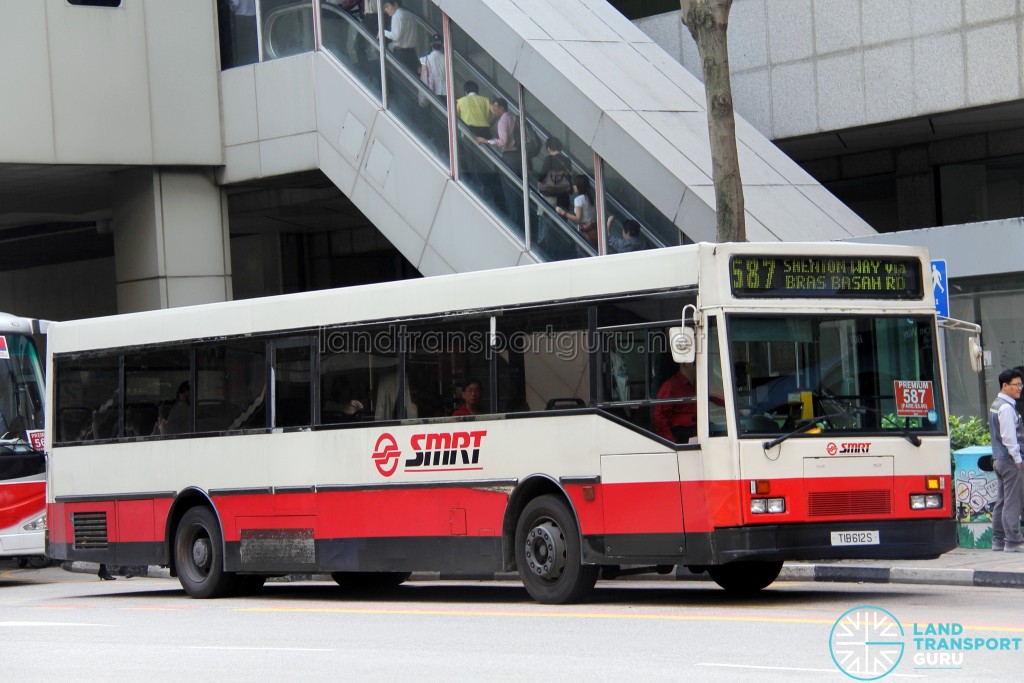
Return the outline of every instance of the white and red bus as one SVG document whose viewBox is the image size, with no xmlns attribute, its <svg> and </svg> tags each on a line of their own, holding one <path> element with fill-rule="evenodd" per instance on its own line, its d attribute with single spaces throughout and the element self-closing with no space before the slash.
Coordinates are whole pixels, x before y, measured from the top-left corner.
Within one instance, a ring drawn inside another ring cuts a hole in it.
<svg viewBox="0 0 1024 683">
<path fill-rule="evenodd" d="M 516 570 L 535 600 L 557 603 L 578 600 L 603 576 L 685 567 L 706 572 L 727 590 L 754 591 L 773 583 L 786 559 L 930 558 L 955 547 L 948 432 L 933 299 L 925 280 L 927 251 L 871 244 L 696 244 L 645 252 L 53 324 L 48 334 L 49 552 L 53 559 L 168 566 L 192 597 L 212 597 L 257 589 L 269 574 L 328 572 L 342 585 L 396 585 L 418 570 L 471 575 Z M 668 392 L 682 374 L 692 377 L 694 391 Z"/>
<path fill-rule="evenodd" d="M 43 451 L 43 406 L 44 388 L 42 368 L 33 337 L 43 332 L 45 322 L 0 313 L 0 557 L 17 559 L 24 562 L 43 560 L 45 549 L 46 510 L 45 487 L 45 459 Z"/>
</svg>

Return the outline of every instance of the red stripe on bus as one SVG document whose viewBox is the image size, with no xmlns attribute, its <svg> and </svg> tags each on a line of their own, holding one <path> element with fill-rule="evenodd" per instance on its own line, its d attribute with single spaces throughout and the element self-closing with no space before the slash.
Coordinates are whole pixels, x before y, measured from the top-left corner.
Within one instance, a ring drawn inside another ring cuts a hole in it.
<svg viewBox="0 0 1024 683">
<path fill-rule="evenodd" d="M 768 494 L 751 496 L 748 481 L 703 481 L 594 484 L 592 500 L 584 491 L 589 485 L 574 485 L 567 487 L 584 535 L 621 534 L 703 533 L 716 529 L 749 525 L 841 521 L 855 521 L 859 515 L 843 509 L 840 514 L 810 514 L 810 494 L 834 494 L 837 506 L 854 505 L 868 491 L 868 501 L 889 500 L 888 513 L 868 508 L 861 512 L 863 519 L 907 519 L 950 518 L 952 506 L 949 474 L 943 491 L 943 509 L 910 511 L 909 496 L 913 493 L 926 493 L 924 474 L 895 477 L 856 477 L 771 480 Z M 505 492 L 453 487 L 436 488 L 406 488 L 279 494 L 263 494 L 220 496 L 214 498 L 226 541 L 239 541 L 242 529 L 290 528 L 313 528 L 315 538 L 322 539 L 468 535 L 480 537 L 500 535 L 508 500 Z M 109 542 L 142 542 L 163 540 L 170 499 L 51 504 L 50 539 L 58 543 L 73 543 L 71 512 L 107 512 Z M 749 511 L 750 497 L 785 497 L 786 513 L 753 515 Z"/>
<path fill-rule="evenodd" d="M 45 507 L 45 481 L 35 481 L 31 482 L 0 485 L 0 530 L 13 526 L 35 513 L 41 514 Z"/>
</svg>

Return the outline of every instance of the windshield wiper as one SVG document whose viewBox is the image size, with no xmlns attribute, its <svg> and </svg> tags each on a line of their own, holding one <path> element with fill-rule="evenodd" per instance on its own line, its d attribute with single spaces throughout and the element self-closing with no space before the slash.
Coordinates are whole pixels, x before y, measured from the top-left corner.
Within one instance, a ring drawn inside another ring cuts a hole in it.
<svg viewBox="0 0 1024 683">
<path fill-rule="evenodd" d="M 841 413 L 837 414 L 832 414 L 817 416 L 809 418 L 807 422 L 791 432 L 787 433 L 768 441 L 762 443 L 763 450 L 768 450 L 780 444 L 791 437 L 808 431 L 813 428 L 818 426 L 818 422 L 844 416 L 846 414 Z"/>
<path fill-rule="evenodd" d="M 845 401 L 837 397 L 822 386 L 818 389 L 822 396 L 838 403 L 851 412 L 855 412 L 860 411 L 872 413 L 880 417 L 895 428 L 898 429 L 907 441 L 918 449 L 922 444 L 920 437 L 910 431 L 905 426 L 898 423 L 888 415 L 879 410 L 863 406 L 856 406 L 850 405 Z"/>
<path fill-rule="evenodd" d="M 873 413 L 896 429 L 899 430 L 906 440 L 918 449 L 922 444 L 920 437 L 912 432 L 906 427 L 900 424 L 887 414 L 883 413 L 879 410 L 863 406 L 855 406 L 850 409 Z"/>
</svg>

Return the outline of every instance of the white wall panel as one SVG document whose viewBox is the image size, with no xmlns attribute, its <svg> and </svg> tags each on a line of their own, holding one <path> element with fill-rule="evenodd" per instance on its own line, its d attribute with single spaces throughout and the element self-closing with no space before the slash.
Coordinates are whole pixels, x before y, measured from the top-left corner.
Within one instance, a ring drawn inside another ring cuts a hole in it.
<svg viewBox="0 0 1024 683">
<path fill-rule="evenodd" d="M 435 251 L 457 272 L 464 272 L 512 266 L 516 264 L 522 249 L 496 221 L 482 211 L 477 201 L 469 196 L 466 190 L 449 181 L 444 187 L 438 211 L 428 238 L 428 245 Z M 473 221 L 466 219 L 474 215 Z"/>
<path fill-rule="evenodd" d="M 45 17 L 45 4 L 37 1 L 6 3 L 2 9 L 3 19 L 0 23 L 0 92 L 2 96 L 0 107 L 0 162 L 51 163 L 54 159 L 52 106 L 49 74 L 50 68 Z"/>
<path fill-rule="evenodd" d="M 277 138 L 265 139 L 260 141 L 260 176 L 269 177 L 317 169 L 318 165 L 317 133 L 312 132 Z"/>
<path fill-rule="evenodd" d="M 68 6 L 64 0 L 46 0 L 49 48 L 51 56 L 51 85 L 53 96 L 56 163 L 113 163 L 154 164 L 149 93 L 144 3 L 132 2 L 119 9 Z"/>
<path fill-rule="evenodd" d="M 256 90 L 259 133 L 261 140 L 310 132 L 316 129 L 312 64 L 313 54 L 307 53 L 295 56 L 262 63 L 256 70 Z"/>
<path fill-rule="evenodd" d="M 221 73 L 221 90 L 224 124 L 224 146 L 230 146 L 259 141 L 258 112 L 256 101 L 255 66 L 250 65 L 227 70 Z"/>
<path fill-rule="evenodd" d="M 222 148 L 220 119 L 218 41 L 215 7 L 209 0 L 176 0 L 172 3 L 147 0 L 145 8 L 146 61 L 152 121 L 154 159 L 162 165 L 219 165 L 222 161 Z"/>
</svg>

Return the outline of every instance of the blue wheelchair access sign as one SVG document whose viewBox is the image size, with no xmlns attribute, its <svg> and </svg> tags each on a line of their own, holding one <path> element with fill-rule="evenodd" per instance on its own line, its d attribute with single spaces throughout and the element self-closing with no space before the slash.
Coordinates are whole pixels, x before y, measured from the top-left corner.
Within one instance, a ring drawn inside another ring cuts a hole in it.
<svg viewBox="0 0 1024 683">
<path fill-rule="evenodd" d="M 935 300 L 936 312 L 939 316 L 949 317 L 949 304 L 948 287 L 946 273 L 946 261 L 943 259 L 931 260 L 931 278 L 933 286 Z"/>
</svg>

